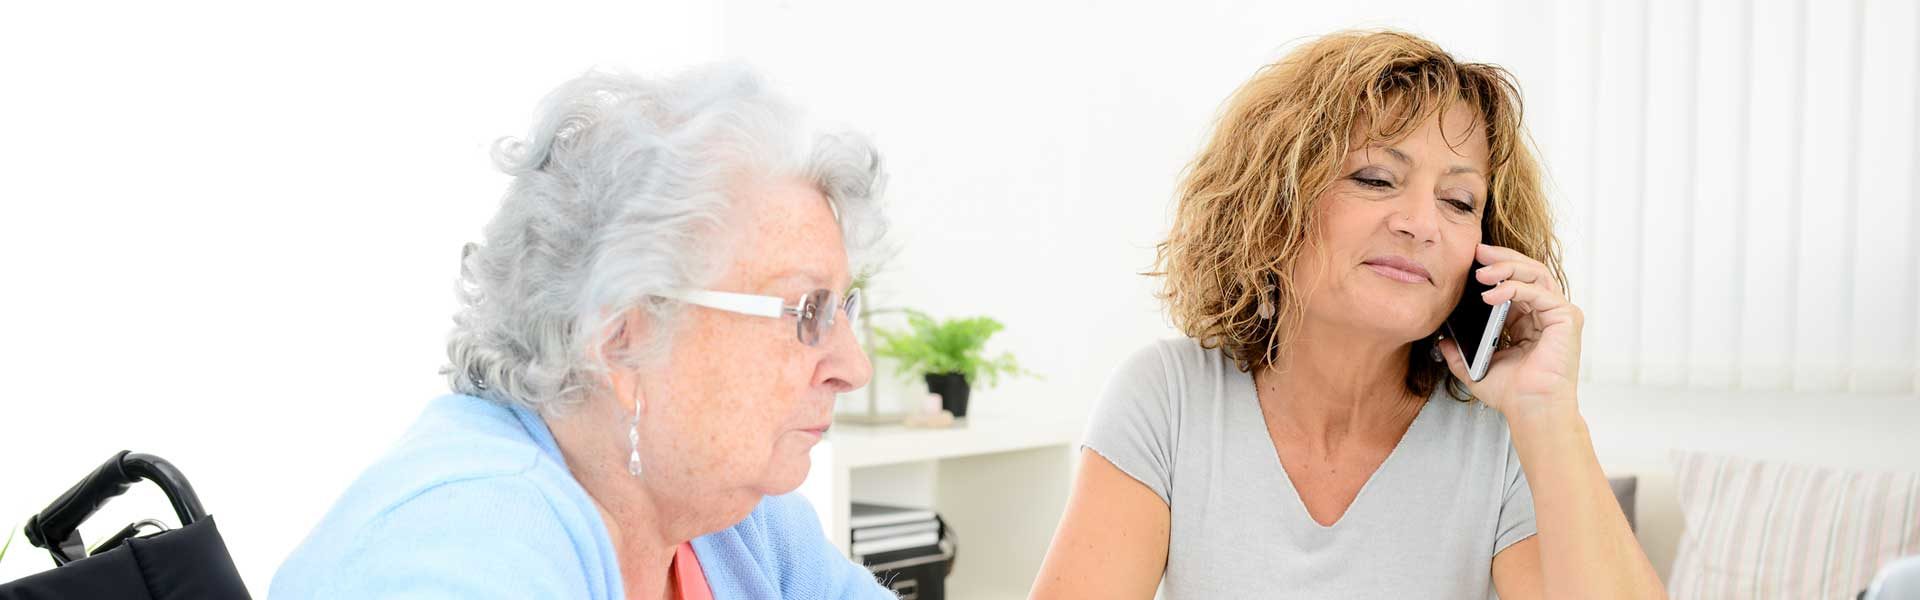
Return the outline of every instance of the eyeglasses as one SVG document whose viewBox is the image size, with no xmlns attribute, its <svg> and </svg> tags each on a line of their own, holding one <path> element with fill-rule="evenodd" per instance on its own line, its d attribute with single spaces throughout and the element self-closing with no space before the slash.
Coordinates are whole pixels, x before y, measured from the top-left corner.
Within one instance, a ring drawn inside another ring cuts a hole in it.
<svg viewBox="0 0 1920 600">
<path fill-rule="evenodd" d="M 718 310 L 760 317 L 777 318 L 793 315 L 798 317 L 796 332 L 798 339 L 807 346 L 816 346 L 820 339 L 836 324 L 836 314 L 845 313 L 849 325 L 856 326 L 860 308 L 859 289 L 850 290 L 844 299 L 837 298 L 838 294 L 827 289 L 817 289 L 803 295 L 795 305 L 789 307 L 781 297 L 703 290 L 681 289 L 654 294 L 660 297 Z"/>
</svg>

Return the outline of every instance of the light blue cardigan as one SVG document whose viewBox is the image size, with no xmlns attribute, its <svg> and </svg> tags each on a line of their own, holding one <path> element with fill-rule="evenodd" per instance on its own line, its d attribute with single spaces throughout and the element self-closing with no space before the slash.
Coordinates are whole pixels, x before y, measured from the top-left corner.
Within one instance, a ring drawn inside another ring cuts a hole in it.
<svg viewBox="0 0 1920 600">
<path fill-rule="evenodd" d="M 268 595 L 274 599 L 335 598 L 623 598 L 624 590 L 612 543 L 595 505 L 570 474 L 546 425 L 535 413 L 470 396 L 452 395 L 435 399 L 392 452 L 365 471 L 275 574 Z M 749 517 L 733 527 L 691 541 L 716 599 L 894 599 L 866 570 L 845 558 L 827 541 L 809 503 L 791 494 L 765 498 Z"/>
</svg>

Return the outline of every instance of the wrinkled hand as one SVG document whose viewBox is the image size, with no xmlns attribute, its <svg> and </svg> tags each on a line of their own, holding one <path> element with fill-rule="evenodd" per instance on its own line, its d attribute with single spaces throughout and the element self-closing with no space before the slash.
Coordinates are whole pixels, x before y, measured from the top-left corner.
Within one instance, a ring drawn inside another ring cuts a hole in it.
<svg viewBox="0 0 1920 600">
<path fill-rule="evenodd" d="M 1470 275 L 1485 283 L 1498 285 L 1481 295 L 1483 300 L 1493 306 L 1512 300 L 1502 347 L 1495 352 L 1484 380 L 1471 382 L 1457 341 L 1445 338 L 1439 345 L 1452 372 L 1481 401 L 1501 412 L 1510 421 L 1552 409 L 1569 408 L 1575 403 L 1584 315 L 1568 299 L 1548 268 L 1543 264 L 1515 250 L 1482 244 L 1476 249 L 1476 258 L 1484 266 Z"/>
</svg>

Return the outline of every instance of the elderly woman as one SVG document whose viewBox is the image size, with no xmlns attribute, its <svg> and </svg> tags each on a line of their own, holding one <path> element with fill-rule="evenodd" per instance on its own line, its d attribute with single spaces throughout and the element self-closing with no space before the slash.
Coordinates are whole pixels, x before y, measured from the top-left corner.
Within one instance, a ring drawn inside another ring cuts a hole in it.
<svg viewBox="0 0 1920 600">
<path fill-rule="evenodd" d="M 1521 125 L 1518 87 L 1499 67 L 1461 63 L 1427 40 L 1394 32 L 1357 32 L 1321 37 L 1261 71 L 1231 98 L 1207 148 L 1194 160 L 1180 190 L 1175 223 L 1159 251 L 1157 269 L 1174 322 L 1188 337 L 1146 347 L 1120 368 L 1092 418 L 1071 500 L 1036 583 L 1036 598 L 1191 598 L 1423 598 L 1658 597 L 1664 595 L 1602 475 L 1576 402 L 1582 314 L 1566 297 L 1550 213 Z M 1455 341 L 1437 335 L 1456 302 L 1509 302 L 1515 315 L 1483 381 L 1469 381 Z M 1498 286 L 1478 297 L 1461 299 L 1468 277 Z"/>
<path fill-rule="evenodd" d="M 589 74 L 565 84 L 547 98 L 529 137 L 497 146 L 494 162 L 514 179 L 481 244 L 466 247 L 458 289 L 462 303 L 448 347 L 452 394 L 434 400 L 397 447 L 360 477 L 279 571 L 270 590 L 274 598 L 893 598 L 862 568 L 843 557 L 827 541 L 808 503 L 790 494 L 809 472 L 809 451 L 829 429 L 835 395 L 864 386 L 872 370 L 849 324 L 859 302 L 850 285 L 848 243 L 871 239 L 878 226 L 874 200 L 881 175 L 876 153 L 859 137 L 808 134 L 791 108 L 745 71 L 718 67 L 662 82 L 615 74 Z"/>
</svg>

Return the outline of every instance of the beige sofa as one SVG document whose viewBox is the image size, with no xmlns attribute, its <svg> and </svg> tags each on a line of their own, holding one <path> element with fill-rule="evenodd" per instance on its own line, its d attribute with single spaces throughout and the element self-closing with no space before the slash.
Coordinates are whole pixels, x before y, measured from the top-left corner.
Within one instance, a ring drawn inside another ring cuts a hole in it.
<svg viewBox="0 0 1920 600">
<path fill-rule="evenodd" d="M 1641 543 L 1663 579 L 1668 576 L 1685 525 L 1675 493 L 1671 451 L 1681 449 L 1845 468 L 1920 472 L 1920 396 L 1901 394 L 1809 393 L 1678 389 L 1588 384 L 1582 387 L 1581 404 L 1601 461 L 1611 475 L 1636 475 L 1639 479 L 1636 501 L 1636 523 Z"/>
</svg>

